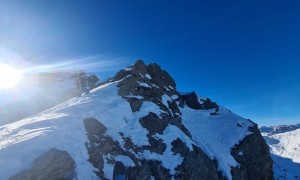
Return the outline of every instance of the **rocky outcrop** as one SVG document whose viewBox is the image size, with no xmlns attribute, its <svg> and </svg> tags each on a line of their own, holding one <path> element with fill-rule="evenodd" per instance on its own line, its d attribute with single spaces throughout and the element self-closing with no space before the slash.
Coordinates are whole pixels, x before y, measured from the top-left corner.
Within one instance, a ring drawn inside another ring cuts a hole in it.
<svg viewBox="0 0 300 180">
<path fill-rule="evenodd" d="M 99 82 L 99 78 L 97 76 L 93 75 L 89 75 L 87 74 L 83 71 L 79 71 L 70 77 L 70 79 L 74 79 L 76 83 L 76 87 L 79 92 L 79 93 L 83 93 L 87 92 L 92 89 L 96 87 L 98 82 Z"/>
<path fill-rule="evenodd" d="M 15 175 L 10 178 L 10 180 L 34 180 L 32 179 L 41 180 L 71 180 L 75 178 L 75 163 L 71 156 L 65 151 L 63 151 L 55 149 L 51 149 L 33 161 L 32 166 L 32 167 L 23 171 L 22 171 Z"/>
<path fill-rule="evenodd" d="M 231 154 L 240 165 L 236 168 L 232 168 L 232 173 L 233 179 L 240 180 L 254 180 L 258 179 L 265 180 L 270 180 L 274 179 L 273 174 L 273 162 L 270 155 L 268 146 L 262 136 L 256 124 L 248 130 L 253 133 L 247 136 L 237 145 L 232 149 Z"/>
<path fill-rule="evenodd" d="M 217 180 L 219 179 L 218 175 L 217 164 L 216 162 L 211 160 L 199 147 L 193 146 L 193 151 L 190 151 L 186 146 L 180 139 L 177 139 L 171 143 L 173 147 L 172 150 L 175 153 L 179 153 L 184 159 L 182 164 L 176 168 L 177 172 L 175 176 L 175 179 L 185 180 L 186 179 L 192 180 L 205 179 Z"/>
<path fill-rule="evenodd" d="M 182 98 L 186 105 L 191 108 L 197 110 L 202 110 L 215 109 L 215 111 L 210 114 L 212 115 L 217 115 L 219 110 L 219 107 L 216 102 L 212 102 L 209 98 L 201 99 L 200 100 L 195 92 L 190 92 L 192 93 L 185 93 L 181 95 Z"/>
<path fill-rule="evenodd" d="M 128 101 L 131 107 L 133 112 L 139 111 L 144 101 L 152 102 L 158 106 L 163 113 L 156 115 L 150 112 L 148 116 L 141 119 L 140 121 L 142 125 L 152 133 L 151 127 L 155 128 L 155 126 L 149 124 L 154 124 L 159 125 L 160 130 L 156 133 L 161 133 L 167 125 L 167 124 L 171 124 L 176 126 L 189 136 L 191 135 L 181 122 L 181 113 L 179 108 L 184 106 L 184 102 L 180 94 L 176 89 L 176 84 L 174 80 L 166 71 L 162 70 L 160 66 L 156 64 L 145 65 L 143 61 L 138 60 L 135 64 L 125 69 L 118 72 L 115 77 L 110 80 L 113 81 L 119 81 L 118 85 L 119 89 L 118 94 Z"/>
</svg>

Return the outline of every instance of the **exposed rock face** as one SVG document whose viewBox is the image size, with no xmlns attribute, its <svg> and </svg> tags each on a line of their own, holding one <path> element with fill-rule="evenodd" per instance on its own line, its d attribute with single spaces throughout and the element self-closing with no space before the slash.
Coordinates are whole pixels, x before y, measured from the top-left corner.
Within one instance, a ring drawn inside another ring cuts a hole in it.
<svg viewBox="0 0 300 180">
<path fill-rule="evenodd" d="M 193 146 L 193 151 L 190 151 L 180 139 L 176 140 L 172 142 L 173 147 L 172 151 L 175 153 L 179 153 L 184 159 L 182 165 L 178 166 L 177 169 L 178 173 L 175 175 L 175 179 L 183 179 L 181 180 L 188 179 L 192 180 L 205 179 L 219 180 L 218 173 L 217 166 L 216 162 L 212 161 L 201 149 L 195 146 Z"/>
<path fill-rule="evenodd" d="M 34 180 L 32 179 L 41 180 L 71 180 L 76 177 L 74 176 L 76 175 L 74 171 L 75 167 L 75 163 L 71 156 L 65 151 L 63 151 L 55 149 L 52 149 L 47 152 L 33 161 L 32 166 L 32 167 L 17 174 L 11 177 L 10 180 Z"/>
<path fill-rule="evenodd" d="M 240 165 L 238 168 L 233 168 L 232 171 L 233 179 L 240 180 L 253 180 L 257 179 L 266 180 L 270 180 L 274 179 L 273 174 L 273 161 L 270 156 L 269 149 L 259 130 L 256 124 L 252 129 L 248 129 L 253 133 L 244 138 L 242 142 L 234 147 L 231 152 L 233 156 Z"/>
<path fill-rule="evenodd" d="M 159 65 L 153 64 L 145 65 L 143 61 L 138 60 L 135 64 L 128 68 L 124 70 L 119 71 L 116 75 L 112 80 L 115 81 L 120 81 L 118 86 L 120 88 L 118 93 L 129 102 L 133 112 L 139 111 L 140 108 L 145 101 L 153 102 L 155 104 L 161 109 L 163 113 L 156 117 L 150 113 L 148 118 L 146 117 L 140 120 L 143 126 L 147 126 L 152 120 L 157 122 L 153 123 L 155 124 L 160 124 L 158 128 L 162 128 L 156 133 L 161 133 L 168 123 L 176 126 L 181 129 L 189 136 L 191 135 L 181 122 L 181 113 L 178 107 L 183 107 L 184 103 L 179 92 L 176 91 L 176 84 L 173 78 L 165 71 L 161 69 Z M 168 96 L 173 98 L 170 99 L 163 99 Z M 151 131 L 150 126 L 147 127 L 149 128 L 144 127 Z M 159 119 L 161 123 L 157 123 Z M 152 124 L 151 127 L 155 128 Z M 154 131 L 149 133 L 155 133 Z"/>
<path fill-rule="evenodd" d="M 211 113 L 211 115 L 217 115 L 219 110 L 217 103 L 213 102 L 208 98 L 204 99 L 200 99 L 200 101 L 199 103 L 198 97 L 195 92 L 191 92 L 193 93 L 188 93 L 184 94 L 181 96 L 184 101 L 188 107 L 193 108 L 191 109 L 202 110 L 206 110 L 215 108 L 215 112 Z"/>
</svg>

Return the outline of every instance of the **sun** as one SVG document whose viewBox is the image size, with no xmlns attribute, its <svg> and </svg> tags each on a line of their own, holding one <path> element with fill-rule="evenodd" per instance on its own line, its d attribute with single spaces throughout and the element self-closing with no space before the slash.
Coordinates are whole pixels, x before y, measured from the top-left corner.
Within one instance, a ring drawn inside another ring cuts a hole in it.
<svg viewBox="0 0 300 180">
<path fill-rule="evenodd" d="M 0 64 L 0 89 L 4 89 L 13 88 L 20 82 L 21 78 L 21 72 L 11 66 L 4 64 Z"/>
</svg>

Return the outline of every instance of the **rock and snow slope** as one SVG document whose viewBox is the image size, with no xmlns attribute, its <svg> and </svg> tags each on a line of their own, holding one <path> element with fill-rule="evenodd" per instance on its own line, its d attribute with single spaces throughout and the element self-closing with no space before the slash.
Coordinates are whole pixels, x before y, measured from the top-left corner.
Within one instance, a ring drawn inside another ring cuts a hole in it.
<svg viewBox="0 0 300 180">
<path fill-rule="evenodd" d="M 276 179 L 293 179 L 300 180 L 300 128 L 299 123 L 295 125 L 284 125 L 268 127 L 260 127 L 263 136 L 270 147 L 271 155 L 273 159 L 274 163 L 274 172 Z"/>
<path fill-rule="evenodd" d="M 207 99 L 198 98 L 194 99 L 195 93 L 181 95 L 176 89 L 175 81 L 163 70 L 156 64 L 145 65 L 142 61 L 137 61 L 134 65 L 117 73 L 115 77 L 84 95 L 70 100 L 51 109 L 42 112 L 34 116 L 9 124 L 0 127 L 0 175 L 2 179 L 7 179 L 25 169 L 30 169 L 32 163 L 36 158 L 54 148 L 68 152 L 76 164 L 74 172 L 77 179 L 111 179 L 114 163 L 121 160 L 126 166 L 129 179 L 174 179 L 273 179 L 272 164 L 268 147 L 259 132 L 256 124 L 232 113 L 228 110 L 219 106 Z"/>
</svg>

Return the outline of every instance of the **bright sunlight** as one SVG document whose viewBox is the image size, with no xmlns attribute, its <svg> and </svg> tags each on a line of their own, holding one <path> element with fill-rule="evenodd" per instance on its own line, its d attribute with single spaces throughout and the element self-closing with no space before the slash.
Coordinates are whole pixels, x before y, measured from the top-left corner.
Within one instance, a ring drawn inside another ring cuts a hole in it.
<svg viewBox="0 0 300 180">
<path fill-rule="evenodd" d="M 20 81 L 21 79 L 21 72 L 14 68 L 8 65 L 4 64 L 0 64 L 0 89 L 14 88 Z"/>
</svg>

